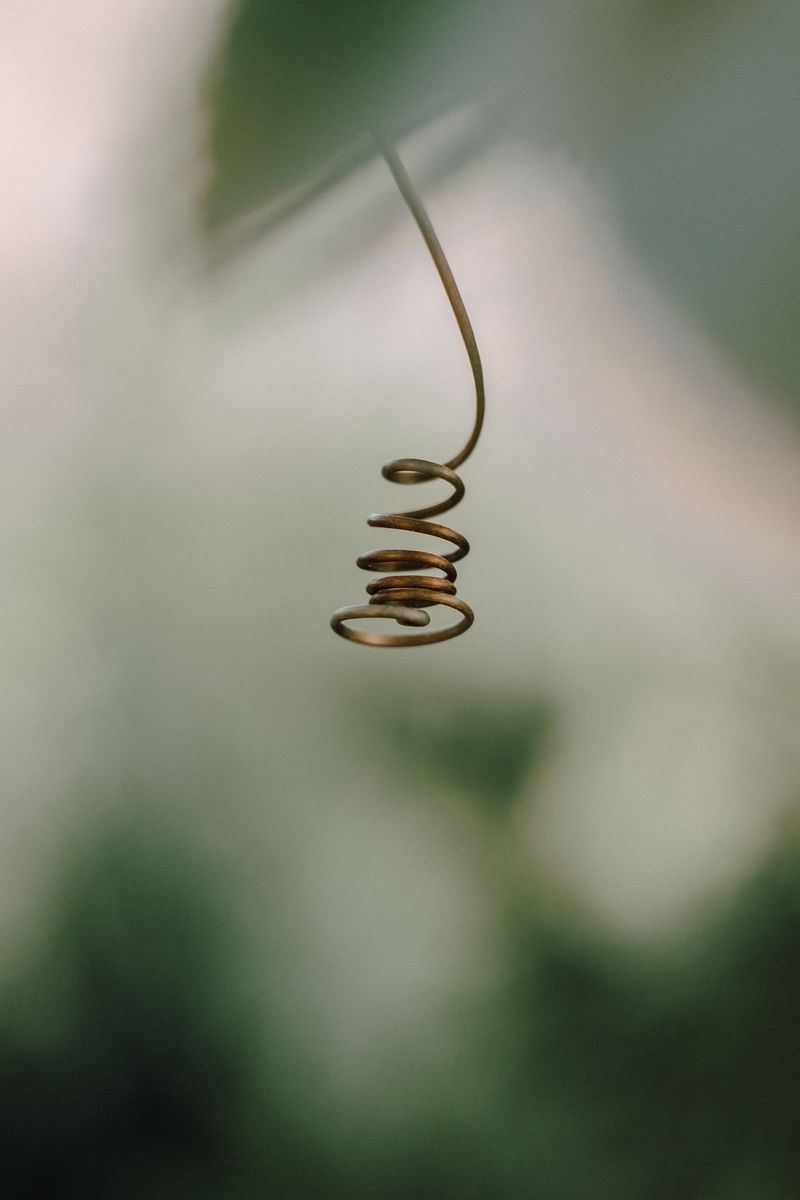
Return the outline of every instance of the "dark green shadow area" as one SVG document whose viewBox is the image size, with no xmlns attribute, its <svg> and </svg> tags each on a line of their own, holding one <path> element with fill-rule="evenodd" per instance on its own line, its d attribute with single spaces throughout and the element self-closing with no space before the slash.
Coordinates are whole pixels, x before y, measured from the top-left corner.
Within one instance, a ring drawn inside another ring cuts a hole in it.
<svg viewBox="0 0 800 1200">
<path fill-rule="evenodd" d="M 341 1110 L 347 1145 L 324 1140 L 286 1098 L 271 1051 L 277 1028 L 270 1015 L 269 987 L 256 991 L 230 894 L 231 878 L 181 822 L 149 817 L 115 818 L 84 832 L 63 864 L 43 932 L 18 969 L 0 980 L 0 1196 L 16 1200 L 101 1196 L 106 1200 L 289 1198 L 293 1200 L 404 1200 L 411 1196 L 477 1200 L 675 1200 L 793 1200 L 800 1175 L 800 1023 L 796 1014 L 800 970 L 800 843 L 789 840 L 716 916 L 693 934 L 657 948 L 623 943 L 574 918 L 549 897 L 507 913 L 508 979 L 497 994 L 508 1041 L 501 1089 L 469 1116 L 457 1106 L 424 1129 L 410 1121 L 368 1133 L 348 1124 L 346 1103 Z"/>
<path fill-rule="evenodd" d="M 462 793 L 489 814 L 504 816 L 518 796 L 522 786 L 546 755 L 554 725 L 553 715 L 547 705 L 531 700 L 489 699 L 437 696 L 435 702 L 407 694 L 371 709 L 369 717 L 386 748 L 387 754 L 408 777 L 416 782 L 427 780 Z"/>
<path fill-rule="evenodd" d="M 264 1036 L 264 999 L 250 995 L 244 984 L 242 940 L 225 891 L 225 878 L 183 825 L 152 812 L 107 820 L 102 828 L 85 831 L 64 863 L 52 895 L 49 920 L 30 962 L 3 981 L 0 997 L 0 1196 L 11 1198 L 81 1197 L 216 1198 L 268 1194 L 307 1197 L 331 1174 L 316 1162 L 314 1148 L 292 1124 L 274 1088 Z"/>
<path fill-rule="evenodd" d="M 264 204 L 304 181 L 326 163 L 368 136 L 373 125 L 384 124 L 396 135 L 456 100 L 463 87 L 453 94 L 447 62 L 451 23 L 458 20 L 459 5 L 453 0 L 430 4 L 422 0 L 396 0 L 391 4 L 352 0 L 330 5 L 321 0 L 247 0 L 236 7 L 211 83 L 212 149 L 215 172 L 208 199 L 208 218 L 214 226 Z"/>
<path fill-rule="evenodd" d="M 634 1200 L 641 1197 L 729 1200 L 791 1200 L 800 1176 L 800 1140 L 796 1135 L 800 1106 L 800 1029 L 796 1000 L 800 974 L 800 846 L 796 841 L 780 850 L 717 917 L 692 935 L 660 949 L 631 947 L 562 920 L 534 922 L 519 931 L 528 952 L 520 952 L 517 991 L 520 1032 L 510 1125 L 518 1167 L 510 1194 L 546 1196 L 574 1200 Z"/>
</svg>

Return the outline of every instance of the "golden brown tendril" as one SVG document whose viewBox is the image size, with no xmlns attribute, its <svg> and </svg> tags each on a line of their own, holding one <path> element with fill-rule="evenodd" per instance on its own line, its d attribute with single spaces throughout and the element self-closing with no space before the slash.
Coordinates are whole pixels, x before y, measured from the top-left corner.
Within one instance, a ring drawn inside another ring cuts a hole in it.
<svg viewBox="0 0 800 1200">
<path fill-rule="evenodd" d="M 469 544 L 462 534 L 427 519 L 452 509 L 464 495 L 464 484 L 454 470 L 468 458 L 479 438 L 484 419 L 485 399 L 482 364 L 471 323 L 450 267 L 431 222 L 393 146 L 377 134 L 375 138 L 398 187 L 419 228 L 433 260 L 457 322 L 471 366 L 475 386 L 476 414 L 472 432 L 464 448 L 445 465 L 417 458 L 396 459 L 385 464 L 381 471 L 385 479 L 406 486 L 437 479 L 449 484 L 453 492 L 445 500 L 417 510 L 391 514 L 372 514 L 368 519 L 368 526 L 422 534 L 449 542 L 455 548 L 445 554 L 409 549 L 372 550 L 356 559 L 358 567 L 387 574 L 387 578 L 375 578 L 368 583 L 369 604 L 339 608 L 331 617 L 331 626 L 338 635 L 361 644 L 383 646 L 410 646 L 436 643 L 460 635 L 473 623 L 474 615 L 469 605 L 456 597 L 456 563 L 469 552 Z M 439 605 L 453 609 L 459 616 L 457 623 L 448 627 L 409 634 L 366 632 L 348 625 L 348 621 L 375 618 L 393 619 L 401 626 L 424 628 L 431 621 L 426 609 Z M 441 571 L 441 576 L 426 574 L 401 574 L 397 572 Z"/>
</svg>

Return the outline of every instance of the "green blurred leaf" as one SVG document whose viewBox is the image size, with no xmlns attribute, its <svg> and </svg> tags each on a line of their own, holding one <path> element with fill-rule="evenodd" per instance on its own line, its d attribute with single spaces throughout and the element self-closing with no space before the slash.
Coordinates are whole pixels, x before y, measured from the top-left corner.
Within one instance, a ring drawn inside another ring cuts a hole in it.
<svg viewBox="0 0 800 1200">
<path fill-rule="evenodd" d="M 365 715 L 382 735 L 388 752 L 395 755 L 404 772 L 411 778 L 440 780 L 450 787 L 458 790 L 493 816 L 503 818 L 546 755 L 553 726 L 553 714 L 544 705 L 530 701 L 499 700 L 473 701 L 452 697 L 448 700 L 439 696 L 433 705 L 415 697 L 398 697 L 384 707 L 374 707 Z"/>
<path fill-rule="evenodd" d="M 236 8 L 222 54 L 213 100 L 212 131 L 215 174 L 209 200 L 209 214 L 213 223 L 224 221 L 278 195 L 307 178 L 323 164 L 363 142 L 375 124 L 396 131 L 412 126 L 451 100 L 440 62 L 450 26 L 457 17 L 458 5 L 452 0 L 432 5 L 422 0 L 396 0 L 391 4 L 377 4 L 364 0 L 349 0 L 333 5 L 320 0 L 249 0 Z"/>
<path fill-rule="evenodd" d="M 565 145 L 610 191 L 627 235 L 661 284 L 758 378 L 787 395 L 800 396 L 800 350 L 795 330 L 800 299 L 800 157 L 797 153 L 797 114 L 800 110 L 800 6 L 793 0 L 699 0 L 694 4 L 647 0 L 498 0 L 445 0 L 437 5 L 413 0 L 378 5 L 359 0 L 329 6 L 319 0 L 248 0 L 237 8 L 220 61 L 212 104 L 215 175 L 208 203 L 212 223 L 219 225 L 280 195 L 338 156 L 357 153 L 359 139 L 377 121 L 397 135 L 462 99 L 482 96 L 488 127 L 526 139 L 536 148 Z"/>
</svg>

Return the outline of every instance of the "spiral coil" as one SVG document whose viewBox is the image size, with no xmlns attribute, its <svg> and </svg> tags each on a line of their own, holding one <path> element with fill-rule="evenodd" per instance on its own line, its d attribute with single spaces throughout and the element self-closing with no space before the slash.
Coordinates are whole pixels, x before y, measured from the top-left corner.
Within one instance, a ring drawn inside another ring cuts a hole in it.
<svg viewBox="0 0 800 1200">
<path fill-rule="evenodd" d="M 454 492 L 443 501 L 425 508 L 398 514 L 373 514 L 368 519 L 368 526 L 423 534 L 449 542 L 456 548 L 445 555 L 412 549 L 390 549 L 370 551 L 358 557 L 357 565 L 366 571 L 391 572 L 387 578 L 378 577 L 367 584 L 366 589 L 371 598 L 367 605 L 339 608 L 330 621 L 334 630 L 346 638 L 364 644 L 384 646 L 421 645 L 445 640 L 459 635 L 472 625 L 474 615 L 469 605 L 455 596 L 456 569 L 454 564 L 469 552 L 469 544 L 463 535 L 445 526 L 431 522 L 427 518 L 448 510 L 456 505 L 464 494 L 464 483 L 450 467 L 419 459 L 396 459 L 384 465 L 381 472 L 390 483 L 413 484 L 435 479 L 443 480 L 452 486 Z M 436 605 L 448 606 L 460 614 L 460 621 L 454 626 L 407 635 L 363 632 L 348 625 L 349 620 L 377 617 L 392 618 L 400 625 L 422 627 L 429 625 L 430 617 L 425 610 Z M 442 576 L 395 573 L 438 570 Z"/>
<path fill-rule="evenodd" d="M 459 327 L 472 370 L 476 396 L 476 416 L 472 432 L 465 448 L 445 465 L 419 458 L 392 459 L 381 470 L 385 480 L 407 486 L 439 479 L 450 486 L 453 492 L 442 501 L 408 512 L 370 515 L 368 526 L 419 534 L 449 542 L 455 549 L 441 554 L 415 549 L 386 549 L 370 551 L 356 558 L 357 566 L 366 570 L 381 573 L 367 584 L 368 604 L 340 608 L 332 615 L 331 626 L 338 635 L 360 644 L 380 646 L 413 646 L 440 642 L 460 635 L 472 625 L 475 616 L 469 605 L 456 597 L 456 563 L 469 553 L 469 543 L 462 534 L 427 519 L 452 509 L 464 496 L 464 484 L 455 469 L 465 461 L 476 444 L 482 428 L 485 403 L 482 365 L 471 324 L 448 262 L 430 220 L 394 148 L 376 135 L 381 151 L 427 245 Z M 348 621 L 375 618 L 394 619 L 399 626 L 422 628 L 424 633 L 371 633 L 348 625 Z M 445 628 L 426 629 L 431 619 L 426 609 L 442 605 L 459 613 L 459 621 Z"/>
</svg>

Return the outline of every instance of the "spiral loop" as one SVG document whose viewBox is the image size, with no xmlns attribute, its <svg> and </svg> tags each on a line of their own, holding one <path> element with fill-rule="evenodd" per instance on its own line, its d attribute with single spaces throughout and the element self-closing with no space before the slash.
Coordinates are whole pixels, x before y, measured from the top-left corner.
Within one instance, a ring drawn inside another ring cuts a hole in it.
<svg viewBox="0 0 800 1200">
<path fill-rule="evenodd" d="M 356 558 L 357 565 L 364 570 L 385 573 L 365 585 L 371 600 L 366 605 L 342 607 L 331 618 L 331 627 L 343 637 L 362 644 L 382 646 L 413 646 L 443 641 L 462 634 L 473 623 L 474 615 L 469 605 L 456 597 L 456 563 L 469 552 L 469 543 L 461 533 L 426 519 L 452 509 L 463 497 L 465 485 L 453 469 L 424 459 L 394 459 L 382 467 L 382 475 L 391 482 L 407 485 L 438 479 L 447 482 L 454 490 L 445 500 L 417 510 L 391 514 L 373 514 L 367 519 L 370 527 L 417 533 L 449 542 L 455 549 L 441 554 L 413 549 L 387 549 L 370 551 Z M 404 626 L 426 627 L 431 618 L 425 610 L 438 605 L 453 608 L 461 618 L 454 626 L 406 635 L 364 632 L 346 623 L 355 619 L 389 618 Z M 440 571 L 442 576 L 430 575 L 429 571 Z"/>
<path fill-rule="evenodd" d="M 389 576 L 370 580 L 366 589 L 370 597 L 367 605 L 343 607 L 334 612 L 330 626 L 342 637 L 363 644 L 381 646 L 414 646 L 444 641 L 459 635 L 471 626 L 475 617 L 469 605 L 456 597 L 456 563 L 469 552 L 469 544 L 462 534 L 427 519 L 452 509 L 464 496 L 464 485 L 455 470 L 469 457 L 479 438 L 483 424 L 485 404 L 483 369 L 471 323 L 449 264 L 428 215 L 392 145 L 376 132 L 375 139 L 422 235 L 451 306 L 469 361 L 475 385 L 475 416 L 472 431 L 463 449 L 445 464 L 411 458 L 390 460 L 381 470 L 385 480 L 407 486 L 439 479 L 449 484 L 453 491 L 446 499 L 420 509 L 394 514 L 374 514 L 368 518 L 369 526 L 420 534 L 450 542 L 454 549 L 442 554 L 410 549 L 388 549 L 371 551 L 357 558 L 357 566 Z M 375 618 L 394 619 L 399 625 L 425 629 L 431 620 L 426 610 L 436 606 L 451 608 L 460 616 L 455 625 L 408 634 L 369 633 L 348 625 L 351 620 Z M 431 570 L 441 572 L 440 576 L 430 574 Z"/>
</svg>

